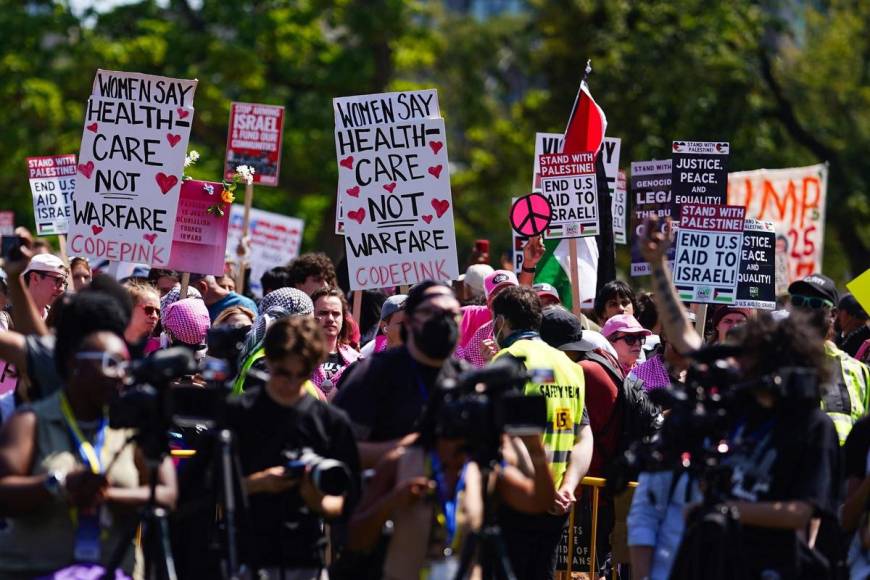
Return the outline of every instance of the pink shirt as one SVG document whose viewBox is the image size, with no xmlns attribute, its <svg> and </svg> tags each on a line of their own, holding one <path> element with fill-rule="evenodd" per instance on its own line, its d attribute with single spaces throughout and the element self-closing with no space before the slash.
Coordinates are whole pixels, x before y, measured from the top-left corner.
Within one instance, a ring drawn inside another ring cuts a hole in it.
<svg viewBox="0 0 870 580">
<path fill-rule="evenodd" d="M 472 337 L 478 329 L 492 319 L 491 313 L 487 306 L 479 305 L 471 305 L 462 308 L 462 319 L 460 325 L 460 337 L 458 346 L 464 349 L 468 344 Z"/>
</svg>

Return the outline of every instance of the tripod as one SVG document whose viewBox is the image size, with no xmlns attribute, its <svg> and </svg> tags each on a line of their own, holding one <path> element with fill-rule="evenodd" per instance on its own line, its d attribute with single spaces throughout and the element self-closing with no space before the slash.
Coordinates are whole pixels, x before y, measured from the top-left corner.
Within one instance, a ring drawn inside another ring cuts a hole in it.
<svg viewBox="0 0 870 580">
<path fill-rule="evenodd" d="M 469 577 L 476 557 L 481 566 L 483 580 L 516 580 L 505 547 L 500 526 L 497 520 L 496 507 L 497 501 L 494 495 L 495 485 L 489 485 L 495 462 L 477 462 L 480 467 L 482 484 L 481 489 L 483 504 L 483 523 L 480 531 L 469 536 L 464 543 L 461 554 L 459 567 L 454 580 L 462 580 Z"/>
</svg>

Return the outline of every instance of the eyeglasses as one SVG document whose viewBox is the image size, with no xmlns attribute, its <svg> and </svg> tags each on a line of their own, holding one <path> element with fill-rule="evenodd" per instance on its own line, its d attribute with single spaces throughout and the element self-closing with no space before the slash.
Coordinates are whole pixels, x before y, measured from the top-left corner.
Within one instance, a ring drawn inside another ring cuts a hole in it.
<svg viewBox="0 0 870 580">
<path fill-rule="evenodd" d="M 790 296 L 791 304 L 796 307 L 803 308 L 819 309 L 824 307 L 833 308 L 834 306 L 833 302 L 819 297 L 811 297 L 803 295 L 794 294 Z"/>
<path fill-rule="evenodd" d="M 159 307 L 149 306 L 143 306 L 145 305 L 141 306 L 146 315 L 149 316 L 155 315 L 159 317 L 160 315 L 160 309 Z"/>
<path fill-rule="evenodd" d="M 100 361 L 102 373 L 107 376 L 113 378 L 124 378 L 129 367 L 129 361 L 119 356 L 113 355 L 104 351 L 83 351 L 75 354 L 74 358 L 77 360 L 95 360 Z"/>
<path fill-rule="evenodd" d="M 615 337 L 611 339 L 612 342 L 616 342 L 623 339 L 628 346 L 644 345 L 646 341 L 646 337 L 643 335 L 635 335 L 628 334 Z"/>
<path fill-rule="evenodd" d="M 68 284 L 66 277 L 62 276 L 54 276 L 46 273 L 38 272 L 38 273 L 42 279 L 48 278 L 52 279 L 56 288 L 66 288 Z"/>
</svg>

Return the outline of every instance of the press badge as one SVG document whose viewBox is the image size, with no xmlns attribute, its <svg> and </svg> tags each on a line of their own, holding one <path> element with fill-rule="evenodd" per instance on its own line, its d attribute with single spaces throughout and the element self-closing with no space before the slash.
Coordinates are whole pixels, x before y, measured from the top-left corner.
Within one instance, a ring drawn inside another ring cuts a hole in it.
<svg viewBox="0 0 870 580">
<path fill-rule="evenodd" d="M 78 523 L 75 536 L 74 557 L 77 562 L 96 563 L 101 562 L 101 545 L 100 541 L 101 531 L 99 509 L 89 513 L 78 513 Z"/>
</svg>

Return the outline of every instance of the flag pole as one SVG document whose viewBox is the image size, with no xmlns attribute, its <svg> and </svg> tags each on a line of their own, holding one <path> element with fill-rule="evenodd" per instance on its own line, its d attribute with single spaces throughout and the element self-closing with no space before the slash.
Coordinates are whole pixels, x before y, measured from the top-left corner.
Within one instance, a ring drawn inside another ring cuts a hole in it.
<svg viewBox="0 0 870 580">
<path fill-rule="evenodd" d="M 578 262 L 577 237 L 568 239 L 569 245 L 570 275 L 571 281 L 572 303 L 572 311 L 579 319 L 581 312 L 580 285 Z"/>
</svg>

